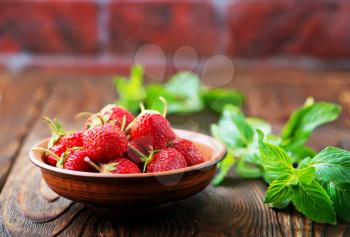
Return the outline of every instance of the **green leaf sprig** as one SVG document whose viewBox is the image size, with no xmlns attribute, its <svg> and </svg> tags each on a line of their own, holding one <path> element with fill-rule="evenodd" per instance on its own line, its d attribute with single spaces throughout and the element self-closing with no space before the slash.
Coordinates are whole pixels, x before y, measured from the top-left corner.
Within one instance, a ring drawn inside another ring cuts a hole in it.
<svg viewBox="0 0 350 237">
<path fill-rule="evenodd" d="M 297 210 L 316 222 L 336 224 L 336 216 L 346 221 L 350 221 L 350 152 L 338 148 L 328 147 L 318 154 L 306 144 L 314 129 L 321 125 L 334 120 L 339 116 L 341 110 L 338 105 L 324 102 L 315 103 L 313 99 L 308 99 L 303 106 L 294 112 L 282 130 L 280 136 L 271 134 L 271 127 L 266 121 L 256 118 L 245 117 L 238 107 L 231 105 L 225 105 L 222 115 L 218 123 L 211 126 L 213 136 L 225 143 L 229 151 L 227 156 L 219 165 L 220 170 L 213 182 L 214 186 L 220 184 L 233 166 L 237 174 L 246 178 L 257 178 L 262 177 L 269 185 L 265 198 L 265 203 L 270 203 L 272 207 L 283 209 L 292 204 Z"/>
<path fill-rule="evenodd" d="M 144 83 L 144 69 L 139 65 L 134 65 L 131 70 L 130 77 L 126 78 L 118 75 L 115 79 L 115 87 L 119 97 L 116 103 L 126 108 L 132 112 L 137 113 L 141 102 L 145 104 L 149 109 L 161 111 L 163 106 L 158 98 L 163 97 L 168 103 L 168 114 L 188 114 L 202 111 L 205 108 L 221 113 L 225 104 L 232 104 L 241 107 L 244 103 L 244 98 L 242 94 L 236 90 L 219 88 L 212 89 L 206 88 L 202 85 L 199 77 L 194 73 L 187 71 L 179 72 L 171 76 L 165 84 L 151 83 L 145 86 Z"/>
</svg>

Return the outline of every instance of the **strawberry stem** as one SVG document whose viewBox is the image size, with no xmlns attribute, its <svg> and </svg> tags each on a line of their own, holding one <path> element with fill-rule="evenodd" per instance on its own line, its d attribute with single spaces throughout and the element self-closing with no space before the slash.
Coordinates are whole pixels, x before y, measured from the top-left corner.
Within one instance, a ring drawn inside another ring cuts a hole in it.
<svg viewBox="0 0 350 237">
<path fill-rule="evenodd" d="M 144 105 L 141 101 L 140 105 L 141 113 L 146 110 Z"/>
<path fill-rule="evenodd" d="M 126 124 L 126 115 L 124 115 L 123 118 L 121 127 L 121 131 L 124 131 Z"/>
<path fill-rule="evenodd" d="M 46 117 L 44 117 L 43 120 L 47 123 L 53 134 L 61 135 L 61 136 L 65 135 L 66 132 L 65 131 L 62 125 L 57 119 L 51 120 L 50 118 Z"/>
<path fill-rule="evenodd" d="M 100 115 L 98 113 L 97 118 L 101 121 L 101 125 L 104 125 L 105 123 L 104 118 Z"/>
<path fill-rule="evenodd" d="M 141 152 L 135 147 L 133 146 L 129 143 L 128 146 L 130 148 L 136 153 L 138 154 L 136 155 L 141 156 L 138 158 L 140 158 L 142 162 L 146 162 L 148 158 L 148 157 Z"/>
<path fill-rule="evenodd" d="M 168 104 L 164 97 L 160 96 L 159 99 L 163 104 L 163 109 L 162 116 L 165 117 L 166 117 L 167 112 L 168 108 Z"/>
<path fill-rule="evenodd" d="M 148 157 L 147 156 L 147 160 L 144 162 L 143 171 L 145 174 L 148 164 L 150 163 L 154 156 L 157 151 L 158 153 L 158 150 L 153 150 L 153 146 L 152 149 Z"/>
<path fill-rule="evenodd" d="M 84 160 L 86 162 L 91 166 L 96 169 L 96 170 L 100 172 L 101 170 L 101 168 L 96 164 L 92 161 L 91 160 L 89 157 L 85 157 Z"/>
<path fill-rule="evenodd" d="M 32 151 L 37 152 L 45 152 L 47 156 L 47 154 L 48 154 L 54 157 L 57 161 L 61 159 L 60 157 L 48 149 L 40 147 L 36 147 L 32 149 Z"/>
</svg>

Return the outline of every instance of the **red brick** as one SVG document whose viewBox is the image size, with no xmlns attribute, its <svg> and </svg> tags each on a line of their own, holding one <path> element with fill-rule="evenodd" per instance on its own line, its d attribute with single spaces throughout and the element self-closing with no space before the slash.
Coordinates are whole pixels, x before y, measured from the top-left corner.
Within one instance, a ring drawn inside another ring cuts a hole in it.
<svg viewBox="0 0 350 237">
<path fill-rule="evenodd" d="M 109 8 L 109 26 L 111 38 L 109 48 L 115 53 L 132 53 L 144 44 L 155 44 L 159 46 L 164 50 L 166 54 L 175 52 L 178 47 L 185 46 L 193 47 L 199 55 L 207 55 L 215 53 L 219 46 L 218 42 L 220 37 L 217 17 L 213 7 L 209 1 L 203 0 L 169 0 L 165 1 L 153 0 L 144 0 L 142 1 L 133 0 L 129 1 L 122 1 L 112 3 Z"/>
<path fill-rule="evenodd" d="M 94 2 L 88 1 L 15 1 L 6 0 L 0 2 L 0 52 L 13 52 L 22 51 L 30 53 L 49 54 L 53 53 L 62 54 L 90 54 L 96 52 L 98 47 L 97 34 L 97 8 Z"/>
<path fill-rule="evenodd" d="M 321 0 L 317 1 L 311 0 L 238 0 L 231 4 L 227 12 L 227 23 L 230 39 L 227 50 L 232 55 L 238 57 L 256 57 L 282 55 L 305 55 L 326 58 L 346 58 L 350 56 L 350 2 L 345 0 Z"/>
</svg>

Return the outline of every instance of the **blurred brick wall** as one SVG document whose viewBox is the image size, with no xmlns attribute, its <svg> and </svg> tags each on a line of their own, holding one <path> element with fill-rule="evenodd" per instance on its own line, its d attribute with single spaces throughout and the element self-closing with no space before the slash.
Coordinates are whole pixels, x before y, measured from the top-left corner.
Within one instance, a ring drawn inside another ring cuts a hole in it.
<svg viewBox="0 0 350 237">
<path fill-rule="evenodd" d="M 234 59 L 255 60 L 274 58 L 292 58 L 297 62 L 299 57 L 328 62 L 339 61 L 346 64 L 350 56 L 350 0 L 344 0 L 100 0 L 48 0 L 44 1 L 32 0 L 1 0 L 0 5 L 0 64 L 15 68 L 30 67 L 54 67 L 58 66 L 75 67 L 110 67 L 130 63 L 135 53 L 142 45 L 153 44 L 161 47 L 165 57 L 171 57 L 183 46 L 191 47 L 199 58 L 207 58 L 213 55 L 222 54 Z"/>
</svg>

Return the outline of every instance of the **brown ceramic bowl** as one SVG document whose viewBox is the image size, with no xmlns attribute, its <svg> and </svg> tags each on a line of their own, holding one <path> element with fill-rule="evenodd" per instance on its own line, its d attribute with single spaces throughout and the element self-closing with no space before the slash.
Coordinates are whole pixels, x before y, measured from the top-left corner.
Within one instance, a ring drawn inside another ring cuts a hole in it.
<svg viewBox="0 0 350 237">
<path fill-rule="evenodd" d="M 68 199 L 78 202 L 86 204 L 95 208 L 111 210 L 118 209 L 128 210 L 128 212 L 149 209 L 189 197 L 201 191 L 210 183 L 216 172 L 216 166 L 218 162 L 222 160 L 226 152 L 225 146 L 213 138 L 200 133 L 182 130 L 174 130 L 179 137 L 189 139 L 195 144 L 205 158 L 205 162 L 198 165 L 176 170 L 156 173 L 128 174 L 104 174 L 64 170 L 49 165 L 44 162 L 42 153 L 38 152 L 29 151 L 30 160 L 41 169 L 42 175 L 49 187 L 58 194 Z M 46 147 L 48 138 L 34 146 L 37 147 Z"/>
</svg>

